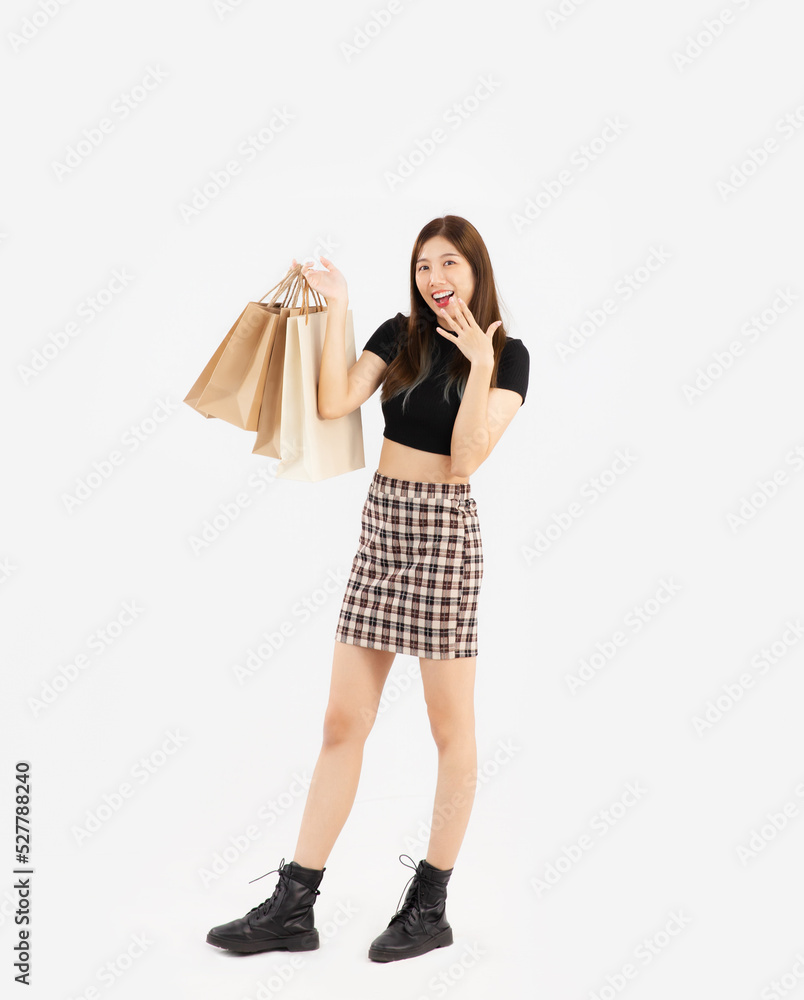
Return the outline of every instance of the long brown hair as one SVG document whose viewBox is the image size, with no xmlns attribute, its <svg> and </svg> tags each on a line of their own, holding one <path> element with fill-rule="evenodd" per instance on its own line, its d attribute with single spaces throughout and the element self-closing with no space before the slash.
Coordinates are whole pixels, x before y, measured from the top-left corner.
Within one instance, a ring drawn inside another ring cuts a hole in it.
<svg viewBox="0 0 804 1000">
<path fill-rule="evenodd" d="M 382 385 L 381 400 L 386 400 L 404 391 L 403 410 L 411 391 L 429 375 L 435 359 L 434 339 L 442 337 L 435 328 L 436 323 L 451 333 L 449 325 L 435 317 L 420 293 L 416 281 L 417 261 L 426 242 L 434 236 L 444 236 L 470 264 L 475 282 L 471 302 L 467 303 L 478 326 L 485 332 L 492 323 L 501 319 L 493 270 L 486 245 L 476 228 L 464 218 L 452 214 L 431 220 L 420 232 L 413 247 L 410 265 L 410 286 L 411 306 L 407 326 L 407 338 L 399 352 L 387 368 Z M 469 359 L 455 346 L 446 370 L 444 398 L 448 399 L 452 386 L 456 385 L 458 396 L 462 397 L 471 367 Z M 499 358 L 508 337 L 502 322 L 492 336 L 494 363 L 490 385 L 495 387 Z"/>
</svg>

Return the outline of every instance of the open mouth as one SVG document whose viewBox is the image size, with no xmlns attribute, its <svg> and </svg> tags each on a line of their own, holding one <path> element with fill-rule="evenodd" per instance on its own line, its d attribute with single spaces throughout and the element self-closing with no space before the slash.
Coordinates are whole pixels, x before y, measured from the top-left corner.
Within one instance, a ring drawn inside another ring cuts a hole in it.
<svg viewBox="0 0 804 1000">
<path fill-rule="evenodd" d="M 433 295 L 434 300 L 439 304 L 443 305 L 452 297 L 454 293 L 450 290 L 449 292 L 439 293 Z"/>
</svg>

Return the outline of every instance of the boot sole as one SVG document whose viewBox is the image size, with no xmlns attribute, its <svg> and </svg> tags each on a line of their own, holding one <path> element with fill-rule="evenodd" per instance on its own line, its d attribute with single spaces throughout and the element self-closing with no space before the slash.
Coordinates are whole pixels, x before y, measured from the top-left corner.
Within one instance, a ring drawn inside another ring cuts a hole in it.
<svg viewBox="0 0 804 1000">
<path fill-rule="evenodd" d="M 269 939 L 262 941 L 237 941 L 219 937 L 210 931 L 207 936 L 206 941 L 213 946 L 239 953 L 257 953 L 272 950 L 305 951 L 318 949 L 320 944 L 318 930 L 283 938 Z"/>
<path fill-rule="evenodd" d="M 451 927 L 429 940 L 404 952 L 379 948 L 372 945 L 369 950 L 368 957 L 374 962 L 387 962 L 419 956 L 437 948 L 453 945 L 453 933 Z"/>
</svg>

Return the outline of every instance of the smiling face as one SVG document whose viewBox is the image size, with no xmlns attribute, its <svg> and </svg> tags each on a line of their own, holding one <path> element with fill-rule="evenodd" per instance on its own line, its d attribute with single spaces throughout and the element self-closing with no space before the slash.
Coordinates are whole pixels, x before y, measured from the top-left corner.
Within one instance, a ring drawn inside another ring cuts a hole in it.
<svg viewBox="0 0 804 1000">
<path fill-rule="evenodd" d="M 474 291 L 475 281 L 470 262 L 443 236 L 434 236 L 425 243 L 416 262 L 416 281 L 419 292 L 432 311 L 441 319 L 440 307 L 445 308 L 448 315 L 454 316 L 456 312 L 455 298 L 460 296 L 471 309 L 471 298 Z M 453 293 L 440 301 L 433 293 L 448 292 Z"/>
</svg>

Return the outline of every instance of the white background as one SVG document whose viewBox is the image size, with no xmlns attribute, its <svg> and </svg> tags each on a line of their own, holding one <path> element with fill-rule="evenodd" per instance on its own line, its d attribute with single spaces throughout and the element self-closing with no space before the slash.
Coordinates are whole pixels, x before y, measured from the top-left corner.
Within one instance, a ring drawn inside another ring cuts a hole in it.
<svg viewBox="0 0 804 1000">
<path fill-rule="evenodd" d="M 1 989 L 13 989 L 13 773 L 16 760 L 31 761 L 33 810 L 32 997 L 257 998 L 613 998 L 804 996 L 802 917 L 802 460 L 801 327 L 804 130 L 800 4 L 792 0 L 571 3 L 532 3 L 293 4 L 76 0 L 58 7 L 14 0 L 3 7 L 2 402 L 5 477 L 1 545 L 4 703 L 0 899 Z M 472 477 L 485 546 L 476 701 L 481 785 L 448 893 L 455 945 L 385 967 L 367 960 L 368 943 L 387 925 L 409 874 L 397 855 L 424 857 L 437 768 L 415 658 L 397 656 L 367 749 L 356 805 L 328 861 L 316 912 L 320 951 L 234 957 L 205 944 L 208 928 L 241 915 L 271 893 L 278 875 L 247 883 L 292 857 L 304 803 L 297 778 L 310 775 L 318 753 L 337 615 L 383 433 L 378 394 L 363 406 L 366 469 L 314 484 L 275 479 L 275 460 L 251 455 L 253 436 L 180 402 L 242 307 L 282 278 L 291 258 L 324 251 L 347 276 L 358 351 L 381 322 L 409 306 L 408 259 L 418 230 L 445 212 L 465 216 L 479 229 L 491 253 L 509 332 L 526 342 L 532 363 L 528 399 L 492 456 Z M 263 638 L 290 621 L 294 632 L 245 684 L 232 671 Z M 190 539 L 243 492 L 249 503 L 197 554 Z M 189 219 L 180 208 L 234 158 L 242 168 Z M 116 449 L 125 460 L 72 510 L 64 500 Z M 237 149 L 283 109 L 293 119 L 250 161 Z M 609 299 L 616 308 L 563 359 L 557 348 Z M 56 167 L 106 117 L 115 127 L 67 172 Z M 619 630 L 628 640 L 572 690 L 568 681 Z M 119 618 L 127 601 L 141 610 L 98 654 L 89 637 Z M 87 665 L 44 707 L 34 704 L 82 653 Z M 87 305 L 119 271 L 132 277 L 91 319 Z M 342 582 L 302 621 L 297 602 L 319 598 L 332 574 Z M 114 813 L 101 807 L 127 781 L 134 791 Z M 113 110 L 130 93 L 146 96 L 125 119 Z M 75 832 L 100 810 L 107 820 L 80 841 Z M 132 773 L 141 757 L 160 764 L 143 782 Z M 445 140 L 416 153 L 439 126 Z M 171 732 L 184 742 L 160 757 Z M 652 247 L 666 259 L 650 270 Z"/>
</svg>

